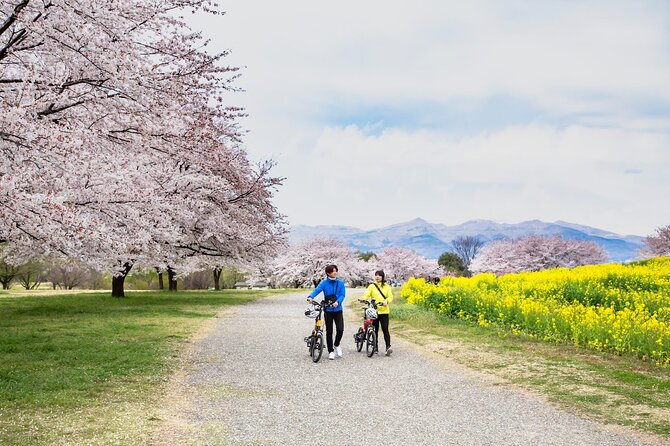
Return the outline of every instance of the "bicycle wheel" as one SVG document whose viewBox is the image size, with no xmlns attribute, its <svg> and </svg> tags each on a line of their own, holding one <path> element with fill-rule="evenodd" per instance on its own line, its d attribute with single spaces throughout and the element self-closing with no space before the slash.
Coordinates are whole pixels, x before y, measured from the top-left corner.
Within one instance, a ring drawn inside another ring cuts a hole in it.
<svg viewBox="0 0 670 446">
<path fill-rule="evenodd" d="M 371 328 L 367 330 L 366 337 L 366 353 L 368 357 L 372 357 L 374 354 L 377 341 L 377 337 L 375 332 L 373 328 Z"/>
<path fill-rule="evenodd" d="M 311 353 L 312 361 L 315 363 L 319 361 L 322 355 L 323 347 L 323 336 L 322 332 L 317 332 L 314 336 L 313 340 Z"/>
<path fill-rule="evenodd" d="M 359 329 L 355 336 L 356 347 L 358 352 L 361 352 L 365 339 L 365 333 L 363 329 L 359 327 Z"/>
</svg>

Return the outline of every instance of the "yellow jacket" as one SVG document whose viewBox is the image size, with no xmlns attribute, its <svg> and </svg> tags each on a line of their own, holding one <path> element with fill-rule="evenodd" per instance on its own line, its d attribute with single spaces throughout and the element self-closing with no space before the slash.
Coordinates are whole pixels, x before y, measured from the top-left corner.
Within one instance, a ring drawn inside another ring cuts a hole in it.
<svg viewBox="0 0 670 446">
<path fill-rule="evenodd" d="M 393 300 L 393 295 L 392 290 L 389 284 L 387 283 L 383 285 L 377 283 L 377 286 L 381 289 L 382 293 L 381 295 L 374 283 L 369 285 L 364 294 L 363 299 L 386 303 L 386 305 L 377 307 L 378 314 L 389 314 L 389 305 Z"/>
</svg>

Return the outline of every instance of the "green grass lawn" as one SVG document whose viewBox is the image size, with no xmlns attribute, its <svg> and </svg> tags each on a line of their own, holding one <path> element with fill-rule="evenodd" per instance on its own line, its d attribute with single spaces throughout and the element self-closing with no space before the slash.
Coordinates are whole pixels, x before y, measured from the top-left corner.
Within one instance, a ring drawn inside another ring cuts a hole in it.
<svg viewBox="0 0 670 446">
<path fill-rule="evenodd" d="M 444 357 L 507 382 L 542 394 L 550 400 L 573 412 L 605 422 L 631 426 L 670 439 L 670 370 L 639 359 L 632 355 L 601 353 L 570 345 L 549 343 L 493 327 L 482 327 L 474 323 L 446 317 L 404 302 L 396 289 L 391 318 L 392 332 Z"/>
<path fill-rule="evenodd" d="M 170 373 L 186 340 L 216 314 L 228 306 L 241 304 L 285 290 L 231 291 L 217 292 L 130 292 L 126 298 L 118 299 L 109 297 L 109 292 L 43 296 L 13 296 L 11 292 L 0 294 L 0 445 L 71 444 L 138 444 L 156 420 L 154 410 L 159 399 L 161 385 Z"/>
</svg>

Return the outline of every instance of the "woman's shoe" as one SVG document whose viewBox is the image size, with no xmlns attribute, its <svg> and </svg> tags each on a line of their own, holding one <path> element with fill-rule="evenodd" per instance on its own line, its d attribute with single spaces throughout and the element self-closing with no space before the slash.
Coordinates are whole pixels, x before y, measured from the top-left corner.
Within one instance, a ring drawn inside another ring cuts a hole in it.
<svg viewBox="0 0 670 446">
<path fill-rule="evenodd" d="M 390 356 L 393 351 L 394 350 L 390 347 L 386 349 L 386 356 Z"/>
</svg>

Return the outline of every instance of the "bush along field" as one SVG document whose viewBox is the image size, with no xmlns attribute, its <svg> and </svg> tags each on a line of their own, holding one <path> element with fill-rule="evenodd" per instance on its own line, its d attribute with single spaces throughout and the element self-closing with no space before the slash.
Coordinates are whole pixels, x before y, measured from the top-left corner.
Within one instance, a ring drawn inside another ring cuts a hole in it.
<svg viewBox="0 0 670 446">
<path fill-rule="evenodd" d="M 629 264 L 608 264 L 504 275 L 482 274 L 470 278 L 456 277 L 445 277 L 436 285 L 420 279 L 410 279 L 401 289 L 401 296 L 407 299 L 407 303 L 421 306 L 447 316 L 476 322 L 482 326 L 494 326 L 547 341 L 566 342 L 579 346 L 620 354 L 632 354 L 663 367 L 670 365 L 670 258 L 662 257 Z"/>
</svg>

